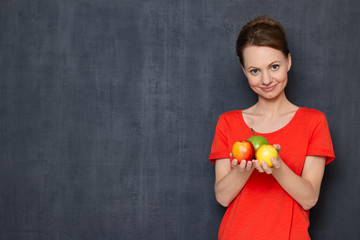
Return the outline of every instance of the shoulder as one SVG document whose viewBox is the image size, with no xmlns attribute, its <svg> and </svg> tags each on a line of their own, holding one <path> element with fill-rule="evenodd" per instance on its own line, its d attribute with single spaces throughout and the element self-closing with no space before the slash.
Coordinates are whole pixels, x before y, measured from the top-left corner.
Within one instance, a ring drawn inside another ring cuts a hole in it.
<svg viewBox="0 0 360 240">
<path fill-rule="evenodd" d="M 241 122 L 242 116 L 242 110 L 232 110 L 234 111 L 230 111 L 223 113 L 219 116 L 217 126 L 220 127 L 225 127 L 227 128 L 234 125 L 235 124 L 239 123 L 240 120 Z"/>
<path fill-rule="evenodd" d="M 301 110 L 301 114 L 300 114 L 302 118 L 309 119 L 317 119 L 325 117 L 325 114 L 322 112 L 318 110 L 311 108 L 301 107 L 300 110 Z"/>
<path fill-rule="evenodd" d="M 312 108 L 308 108 L 302 107 L 301 109 L 300 119 L 302 122 L 306 123 L 311 126 L 316 126 L 320 124 L 327 124 L 327 120 L 325 114 L 322 112 L 318 110 Z"/>
<path fill-rule="evenodd" d="M 324 113 L 316 109 L 304 107 L 300 107 L 303 112 L 309 115 L 321 115 Z"/>
<path fill-rule="evenodd" d="M 230 121 L 237 119 L 242 116 L 242 110 L 231 110 L 233 111 L 229 111 L 224 113 L 219 116 L 219 120 Z"/>
</svg>

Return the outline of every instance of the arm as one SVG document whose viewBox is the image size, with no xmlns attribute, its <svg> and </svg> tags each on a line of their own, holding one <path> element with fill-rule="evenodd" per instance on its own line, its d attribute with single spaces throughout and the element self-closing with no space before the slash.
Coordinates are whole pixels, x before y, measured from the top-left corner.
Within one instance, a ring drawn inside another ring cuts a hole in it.
<svg viewBox="0 0 360 240">
<path fill-rule="evenodd" d="M 239 164 L 235 158 L 230 165 L 230 158 L 225 159 L 220 159 L 216 160 L 215 165 L 215 174 L 216 176 L 214 190 L 215 188 L 215 195 L 217 200 L 222 206 L 227 207 L 240 192 L 247 181 L 251 174 L 254 169 L 252 161 L 246 161 L 244 160 Z M 232 165 L 233 169 L 230 169 Z"/>
<path fill-rule="evenodd" d="M 311 208 L 317 203 L 320 191 L 321 184 L 324 172 L 325 166 L 325 157 L 321 156 L 306 156 L 302 174 L 301 176 L 296 175 L 281 159 L 272 159 L 274 166 L 273 168 L 268 167 L 265 163 L 261 165 L 261 169 L 259 163 L 254 163 L 259 171 L 264 171 L 269 174 L 272 174 L 285 191 L 301 205 L 305 210 L 309 210 Z M 276 144 L 276 146 L 279 151 L 280 146 Z"/>
</svg>

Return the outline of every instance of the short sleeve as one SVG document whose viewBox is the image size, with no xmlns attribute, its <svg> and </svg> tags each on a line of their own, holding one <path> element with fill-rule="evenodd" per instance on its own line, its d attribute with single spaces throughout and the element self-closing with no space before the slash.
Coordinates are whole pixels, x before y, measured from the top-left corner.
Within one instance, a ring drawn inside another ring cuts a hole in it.
<svg viewBox="0 0 360 240">
<path fill-rule="evenodd" d="M 209 158 L 209 161 L 213 162 L 214 164 L 216 159 L 226 158 L 230 158 L 229 157 L 227 130 L 227 126 L 226 121 L 222 115 L 221 115 L 218 120 L 213 141 Z"/>
<path fill-rule="evenodd" d="M 328 123 L 324 114 L 322 113 L 321 113 L 318 119 L 314 124 L 314 126 L 312 129 L 312 133 L 310 138 L 306 155 L 311 155 L 322 156 L 326 157 L 326 164 L 327 164 L 334 160 L 335 157 L 330 133 Z"/>
</svg>

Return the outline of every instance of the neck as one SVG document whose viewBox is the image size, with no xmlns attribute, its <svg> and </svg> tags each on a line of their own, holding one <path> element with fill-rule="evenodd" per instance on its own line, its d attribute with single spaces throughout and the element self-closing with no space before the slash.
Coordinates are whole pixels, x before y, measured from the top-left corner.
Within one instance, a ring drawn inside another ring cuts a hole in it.
<svg viewBox="0 0 360 240">
<path fill-rule="evenodd" d="M 268 116 L 271 117 L 287 112 L 294 106 L 286 97 L 285 92 L 281 93 L 277 98 L 273 99 L 269 99 L 263 98 L 259 96 L 258 101 L 255 105 L 255 109 L 253 110 L 259 114 L 263 114 Z"/>
</svg>

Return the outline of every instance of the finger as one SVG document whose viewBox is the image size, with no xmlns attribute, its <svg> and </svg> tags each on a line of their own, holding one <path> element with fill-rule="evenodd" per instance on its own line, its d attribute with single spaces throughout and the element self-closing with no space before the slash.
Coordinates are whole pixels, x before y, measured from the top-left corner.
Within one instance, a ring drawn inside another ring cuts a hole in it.
<svg viewBox="0 0 360 240">
<path fill-rule="evenodd" d="M 257 160 L 254 160 L 253 164 L 254 163 L 256 169 L 261 173 L 265 172 L 264 171 L 260 164 L 261 163 Z"/>
<path fill-rule="evenodd" d="M 249 171 L 251 170 L 253 166 L 252 161 L 247 161 L 246 170 Z"/>
<path fill-rule="evenodd" d="M 281 146 L 278 144 L 274 144 L 273 146 L 275 147 L 278 152 L 279 153 L 281 149 Z"/>
<path fill-rule="evenodd" d="M 272 164 L 273 162 L 274 168 L 279 168 L 280 166 L 280 161 L 279 161 L 276 159 L 272 157 L 271 160 Z"/>
<path fill-rule="evenodd" d="M 240 170 L 245 170 L 247 160 L 246 162 L 246 160 L 242 160 L 239 165 L 240 165 Z"/>
<path fill-rule="evenodd" d="M 237 164 L 238 166 L 238 162 L 237 159 L 233 159 L 231 162 L 231 165 L 233 169 Z"/>
<path fill-rule="evenodd" d="M 233 158 L 232 152 L 231 154 L 230 152 L 230 157 Z"/>
<path fill-rule="evenodd" d="M 272 169 L 269 167 L 265 161 L 263 161 L 261 165 L 262 165 L 263 170 L 268 174 L 271 174 L 272 173 Z"/>
</svg>

